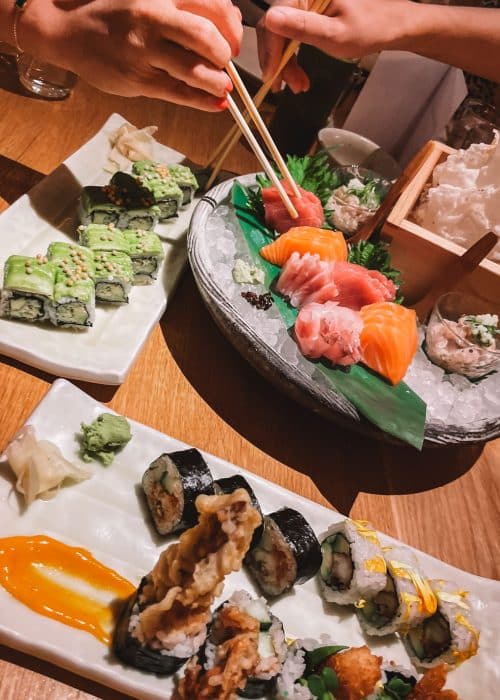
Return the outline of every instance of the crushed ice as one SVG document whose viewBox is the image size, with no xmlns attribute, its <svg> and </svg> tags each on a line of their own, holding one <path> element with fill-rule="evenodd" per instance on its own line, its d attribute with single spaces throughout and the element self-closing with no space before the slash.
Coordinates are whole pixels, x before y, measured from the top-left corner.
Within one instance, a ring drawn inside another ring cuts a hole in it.
<svg viewBox="0 0 500 700">
<path fill-rule="evenodd" d="M 260 294 L 268 290 L 262 285 L 239 285 L 233 280 L 232 271 L 236 257 L 250 263 L 254 262 L 243 236 L 237 219 L 232 208 L 222 205 L 217 207 L 207 220 L 205 242 L 207 246 L 207 257 L 214 275 L 214 280 L 223 294 L 236 309 L 247 324 L 253 328 L 256 334 L 286 362 L 301 374 L 311 377 L 315 371 L 315 365 L 303 357 L 284 325 L 280 313 L 274 304 L 265 312 L 250 305 L 241 295 L 241 291 L 254 291 Z M 498 420 L 500 413 L 500 371 L 490 375 L 478 382 L 470 382 L 467 378 L 454 374 L 446 374 L 443 369 L 432 364 L 424 352 L 421 345 L 404 380 L 427 404 L 427 421 L 450 426 L 466 426 L 470 429 L 479 428 L 482 422 Z M 423 332 L 420 328 L 420 340 L 423 341 Z"/>
</svg>

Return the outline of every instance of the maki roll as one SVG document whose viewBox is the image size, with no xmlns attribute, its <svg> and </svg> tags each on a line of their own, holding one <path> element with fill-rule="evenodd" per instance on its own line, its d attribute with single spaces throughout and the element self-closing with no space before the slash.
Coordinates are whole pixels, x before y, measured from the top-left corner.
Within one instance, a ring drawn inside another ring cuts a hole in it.
<svg viewBox="0 0 500 700">
<path fill-rule="evenodd" d="M 102 225 L 92 224 L 85 227 L 80 225 L 79 230 L 79 241 L 81 245 L 91 249 L 93 251 L 117 251 L 128 255 L 130 251 L 129 245 L 122 231 L 111 224 L 107 225 Z"/>
<path fill-rule="evenodd" d="M 197 497 L 201 494 L 209 495 L 214 493 L 213 479 L 207 464 L 199 451 L 193 448 L 186 450 L 163 454 L 152 463 L 142 477 L 142 485 L 156 530 L 162 535 L 183 531 L 196 524 L 198 516 L 195 504 Z"/>
<path fill-rule="evenodd" d="M 105 188 L 97 186 L 86 186 L 83 189 L 80 199 L 78 210 L 79 219 L 82 225 L 97 224 L 117 224 L 121 214 L 124 212 L 124 207 L 109 198 Z"/>
<path fill-rule="evenodd" d="M 95 275 L 95 291 L 96 301 L 104 303 L 121 304 L 128 303 L 129 299 L 128 296 L 132 286 L 133 278 L 133 271 L 130 256 L 124 253 L 112 250 L 112 251 L 94 251 Z"/>
<path fill-rule="evenodd" d="M 360 599 L 372 596 L 382 590 L 386 583 L 386 564 L 377 534 L 366 521 L 358 521 L 348 519 L 331 527 L 321 543 L 322 561 L 319 578 L 321 591 L 326 601 L 344 605 L 354 603 Z"/>
<path fill-rule="evenodd" d="M 252 599 L 246 591 L 238 591 L 215 612 L 206 642 L 197 659 L 188 669 L 182 687 L 183 697 L 191 699 L 205 697 L 208 689 L 220 691 L 211 697 L 233 697 L 232 693 L 236 692 L 242 698 L 260 698 L 272 691 L 287 654 L 287 647 L 282 623 L 270 611 L 264 598 Z"/>
<path fill-rule="evenodd" d="M 214 481 L 214 492 L 217 494 L 227 494 L 231 493 L 238 488 L 242 488 L 246 490 L 250 497 L 252 505 L 259 513 L 263 519 L 262 511 L 258 500 L 252 488 L 248 482 L 243 476 L 236 474 L 236 475 Z M 263 532 L 263 523 L 255 529 L 251 545 L 251 550 L 259 541 Z"/>
<path fill-rule="evenodd" d="M 47 253 L 48 260 L 57 266 L 57 270 L 53 303 L 49 311 L 51 321 L 57 326 L 79 328 L 85 328 L 93 325 L 95 309 L 94 266 L 92 253 L 86 248 L 73 244 L 61 242 L 50 243 Z"/>
<path fill-rule="evenodd" d="M 415 665 L 430 668 L 443 663 L 455 665 L 464 661 L 476 654 L 478 649 L 479 633 L 470 620 L 471 607 L 468 601 L 468 593 L 452 583 L 440 580 L 430 582 L 433 591 L 437 599 L 437 609 L 435 613 L 410 630 L 404 638 L 405 644 L 412 660 Z"/>
<path fill-rule="evenodd" d="M 171 176 L 181 189 L 183 196 L 182 204 L 185 205 L 189 204 L 193 199 L 195 193 L 198 189 L 199 185 L 195 176 L 191 169 L 187 166 L 179 164 L 174 165 L 170 165 L 168 169 Z"/>
<path fill-rule="evenodd" d="M 45 256 L 30 257 L 18 255 L 12 255 L 7 259 L 4 269 L 4 276 L 0 307 L 1 315 L 11 319 L 32 322 L 46 320 L 49 316 L 49 310 L 53 303 L 57 268 L 53 263 L 49 262 Z"/>
<path fill-rule="evenodd" d="M 109 185 L 105 189 L 108 196 L 111 200 L 121 204 L 124 208 L 118 220 L 118 227 L 122 229 L 137 229 L 152 230 L 158 222 L 160 210 L 155 204 L 154 196 L 147 188 L 143 186 L 138 178 L 123 172 L 118 172 L 113 175 Z"/>
<path fill-rule="evenodd" d="M 138 285 L 149 284 L 153 282 L 157 277 L 158 270 L 164 255 L 163 247 L 159 236 L 153 232 L 141 230 L 130 230 L 128 229 L 122 232 L 129 248 L 134 275 L 134 284 Z"/>
<path fill-rule="evenodd" d="M 246 559 L 246 563 L 261 589 L 266 595 L 277 596 L 293 587 L 293 585 L 303 583 L 315 575 L 320 567 L 322 559 L 320 545 L 311 527 L 300 513 L 290 508 L 284 508 L 264 517 L 264 531 L 258 544 L 252 548 Z"/>
<path fill-rule="evenodd" d="M 167 166 L 148 160 L 137 161 L 133 165 L 133 171 L 136 175 L 139 183 L 152 194 L 155 204 L 160 208 L 159 220 L 164 221 L 177 215 L 179 209 L 183 202 L 183 191 L 177 182 L 172 176 Z"/>
<path fill-rule="evenodd" d="M 402 548 L 392 548 L 385 556 L 387 568 L 387 577 L 385 586 L 376 594 L 360 600 L 356 604 L 358 618 L 365 633 L 369 635 L 381 636 L 398 631 L 404 633 L 435 613 L 437 608 L 437 601 L 427 579 L 418 571 L 416 562 L 411 552 Z"/>
<path fill-rule="evenodd" d="M 180 540 L 163 551 L 155 567 L 142 581 L 137 591 L 131 598 L 119 617 L 113 638 L 113 649 L 121 660 L 142 670 L 162 675 L 172 674 L 186 659 L 197 652 L 205 641 L 211 617 L 210 608 L 216 596 L 221 593 L 225 576 L 240 569 L 254 530 L 260 522 L 260 516 L 251 505 L 248 494 L 241 489 L 228 496 L 199 496 L 195 504 L 199 514 L 199 524 L 181 535 Z"/>
</svg>

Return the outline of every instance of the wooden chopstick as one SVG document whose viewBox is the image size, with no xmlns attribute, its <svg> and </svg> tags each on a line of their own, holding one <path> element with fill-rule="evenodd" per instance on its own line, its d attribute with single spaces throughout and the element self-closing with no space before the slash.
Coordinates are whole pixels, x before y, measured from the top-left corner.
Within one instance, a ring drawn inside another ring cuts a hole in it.
<svg viewBox="0 0 500 700">
<path fill-rule="evenodd" d="M 364 240 L 368 240 L 371 236 L 387 218 L 397 201 L 402 192 L 413 178 L 427 158 L 434 147 L 433 142 L 429 141 L 414 157 L 397 180 L 394 183 L 385 197 L 381 205 L 371 218 L 365 221 L 354 235 L 348 239 L 348 243 L 351 244 Z"/>
<path fill-rule="evenodd" d="M 289 184 L 293 193 L 297 198 L 301 198 L 301 194 L 294 179 L 289 171 L 283 158 L 269 132 L 258 110 L 246 88 L 234 64 L 230 61 L 226 67 L 226 69 L 244 104 L 254 123 L 283 177 Z"/>
<path fill-rule="evenodd" d="M 291 201 L 281 182 L 275 172 L 273 167 L 266 157 L 263 151 L 232 97 L 228 94 L 227 98 L 229 109 L 235 121 L 242 132 L 270 180 L 277 189 L 284 204 L 288 212 L 292 219 L 298 218 L 298 213 Z"/>
<path fill-rule="evenodd" d="M 228 133 L 211 155 L 207 165 L 213 167 L 211 175 L 206 184 L 206 190 L 211 187 L 219 173 L 225 160 L 240 138 L 240 133 L 236 124 Z M 289 43 L 283 55 L 279 65 L 273 76 L 263 84 L 254 97 L 253 101 L 256 108 L 259 108 L 269 92 L 273 84 L 297 50 L 301 43 L 293 39 Z M 314 0 L 309 11 L 314 11 L 322 14 L 330 4 L 330 0 Z M 244 116 L 247 122 L 251 116 L 247 112 Z"/>
<path fill-rule="evenodd" d="M 493 248 L 499 240 L 497 235 L 493 232 L 489 232 L 484 235 L 474 244 L 460 256 L 454 258 L 440 270 L 438 279 L 433 282 L 430 288 L 422 298 L 411 306 L 416 312 L 419 319 L 422 323 L 426 322 L 436 302 L 440 296 L 450 291 L 460 282 L 474 271 Z"/>
</svg>

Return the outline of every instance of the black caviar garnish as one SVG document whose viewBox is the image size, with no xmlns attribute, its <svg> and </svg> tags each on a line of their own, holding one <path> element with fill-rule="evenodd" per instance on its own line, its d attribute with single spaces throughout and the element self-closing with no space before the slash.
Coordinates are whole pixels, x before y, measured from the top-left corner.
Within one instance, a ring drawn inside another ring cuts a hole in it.
<svg viewBox="0 0 500 700">
<path fill-rule="evenodd" d="M 259 295 L 254 292 L 248 291 L 244 292 L 241 292 L 241 296 L 247 300 L 250 304 L 260 310 L 266 310 L 270 308 L 273 302 L 272 297 L 270 293 L 261 294 Z"/>
</svg>

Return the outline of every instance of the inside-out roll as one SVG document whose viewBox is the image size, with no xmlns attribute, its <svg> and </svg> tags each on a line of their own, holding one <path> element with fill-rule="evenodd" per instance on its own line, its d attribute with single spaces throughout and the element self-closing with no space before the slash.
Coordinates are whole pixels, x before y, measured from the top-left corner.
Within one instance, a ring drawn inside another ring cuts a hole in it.
<svg viewBox="0 0 500 700">
<path fill-rule="evenodd" d="M 323 596 L 327 601 L 343 605 L 352 604 L 363 598 L 374 595 L 386 586 L 386 564 L 377 534 L 367 521 L 363 521 L 347 519 L 334 525 L 328 530 L 321 543 L 322 561 L 319 580 Z"/>
</svg>

